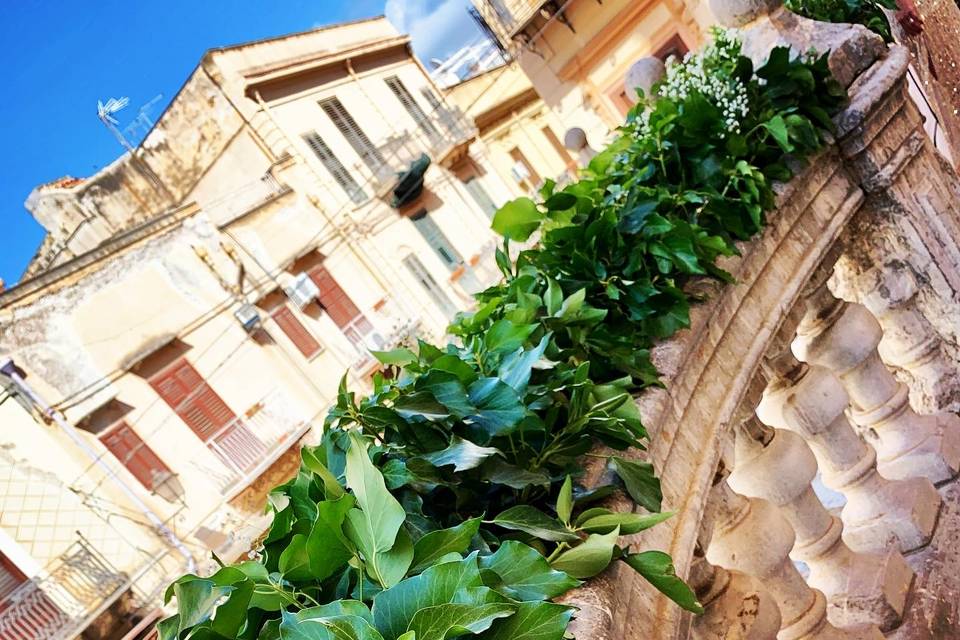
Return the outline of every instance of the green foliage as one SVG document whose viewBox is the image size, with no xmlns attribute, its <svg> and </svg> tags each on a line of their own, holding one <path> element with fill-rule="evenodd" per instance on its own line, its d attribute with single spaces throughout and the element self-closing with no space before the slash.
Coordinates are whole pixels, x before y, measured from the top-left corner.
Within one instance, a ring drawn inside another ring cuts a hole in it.
<svg viewBox="0 0 960 640">
<path fill-rule="evenodd" d="M 648 353 L 653 344 L 689 324 L 686 284 L 692 277 L 730 278 L 714 261 L 736 252 L 735 242 L 757 233 L 774 201 L 771 181 L 790 179 L 792 168 L 822 145 L 821 133 L 845 95 L 830 78 L 825 59 L 791 59 L 786 48 L 773 49 L 767 63 L 756 71 L 733 39 L 718 31 L 715 43 L 683 65 L 671 67 L 665 81 L 632 111 L 617 140 L 593 160 L 581 180 L 558 191 L 552 182 L 544 186 L 541 203 L 525 198 L 507 204 L 494 216 L 493 227 L 506 239 L 496 258 L 505 280 L 478 295 L 477 311 L 459 316 L 449 330 L 457 341 L 441 348 L 427 343 L 374 354 L 385 367 L 369 396 L 359 398 L 342 382 L 319 447 L 304 448 L 299 474 L 270 493 L 273 522 L 256 561 L 225 567 L 209 578 L 185 575 L 166 594 L 177 598 L 179 614 L 161 623 L 161 638 L 420 640 L 468 635 L 484 640 L 561 640 L 573 611 L 550 601 L 621 559 L 685 610 L 701 611 L 694 593 L 675 574 L 670 557 L 658 551 L 634 552 L 617 544 L 621 536 L 635 534 L 666 520 L 659 482 L 650 463 L 597 451 L 643 450 L 648 438 L 633 396 L 659 379 Z M 587 454 L 614 472 L 618 484 L 584 487 L 581 476 Z M 615 512 L 599 502 L 621 491 L 638 505 L 637 511 Z M 511 259 L 510 241 L 525 241 L 539 230 L 540 242 Z"/>
<path fill-rule="evenodd" d="M 895 10 L 897 6 L 894 0 L 786 0 L 785 4 L 788 9 L 802 16 L 823 22 L 861 24 L 882 37 L 885 42 L 889 43 L 893 41 L 889 20 L 883 10 Z"/>
</svg>

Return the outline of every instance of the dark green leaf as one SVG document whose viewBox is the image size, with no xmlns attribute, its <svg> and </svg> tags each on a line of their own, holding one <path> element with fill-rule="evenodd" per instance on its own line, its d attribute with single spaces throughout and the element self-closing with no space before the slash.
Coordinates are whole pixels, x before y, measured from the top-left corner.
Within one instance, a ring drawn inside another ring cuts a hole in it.
<svg viewBox="0 0 960 640">
<path fill-rule="evenodd" d="M 560 522 L 532 506 L 526 505 L 520 505 L 510 508 L 499 514 L 493 521 L 497 525 L 509 529 L 523 531 L 544 540 L 557 541 L 579 541 L 578 536 L 569 530 Z"/>
<path fill-rule="evenodd" d="M 602 571 L 610 564 L 619 534 L 619 528 L 617 527 L 607 534 L 591 534 L 585 541 L 569 550 L 562 553 L 550 563 L 552 567 L 568 574 L 573 577 L 583 579 L 592 577 Z"/>
<path fill-rule="evenodd" d="M 451 528 L 439 530 L 428 533 L 418 540 L 414 547 L 414 557 L 411 571 L 415 573 L 422 571 L 445 555 L 451 553 L 462 553 L 466 552 L 473 537 L 477 534 L 481 522 L 481 518 L 473 518 Z"/>
<path fill-rule="evenodd" d="M 532 548 L 520 542 L 507 540 L 503 543 L 494 554 L 480 558 L 480 566 L 495 573 L 499 579 L 498 583 L 489 585 L 509 597 L 519 600 L 544 600 L 554 598 L 578 586 L 581 583 L 561 571 L 554 570 L 542 555 Z"/>
<path fill-rule="evenodd" d="M 531 199 L 523 197 L 507 203 L 495 213 L 491 226 L 499 234 L 511 240 L 523 242 L 538 228 L 543 218 L 543 214 Z"/>
<path fill-rule="evenodd" d="M 672 561 L 668 554 L 658 551 L 649 551 L 640 553 L 627 555 L 623 560 L 638 572 L 656 588 L 684 609 L 696 613 L 702 613 L 703 609 L 692 590 L 681 579 L 676 576 Z"/>
<path fill-rule="evenodd" d="M 635 502 L 650 511 L 659 512 L 661 508 L 662 494 L 659 481 L 654 472 L 653 465 L 649 463 L 630 460 L 612 455 L 608 462 L 609 467 L 620 477 L 624 484 L 628 493 Z"/>
</svg>

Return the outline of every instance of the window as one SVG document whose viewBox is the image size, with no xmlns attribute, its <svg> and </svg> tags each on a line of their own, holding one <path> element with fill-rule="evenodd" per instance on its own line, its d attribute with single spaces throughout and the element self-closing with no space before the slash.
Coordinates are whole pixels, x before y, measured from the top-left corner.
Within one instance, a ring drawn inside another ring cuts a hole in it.
<svg viewBox="0 0 960 640">
<path fill-rule="evenodd" d="M 542 127 L 542 132 L 547 139 L 551 146 L 569 170 L 575 173 L 577 169 L 577 164 L 568 150 L 564 147 L 554 131 L 548 126 Z"/>
<path fill-rule="evenodd" d="M 373 144 L 342 104 L 337 98 L 329 98 L 318 103 L 341 133 L 367 166 L 377 175 L 386 164 L 380 152 Z"/>
<path fill-rule="evenodd" d="M 270 311 L 270 316 L 284 333 L 289 338 L 304 357 L 311 358 L 321 351 L 321 345 L 309 332 L 286 305 L 281 304 Z"/>
<path fill-rule="evenodd" d="M 17 589 L 22 584 L 27 581 L 26 577 L 17 567 L 17 566 L 4 555 L 0 552 L 0 611 L 4 610 L 8 604 L 7 597 Z"/>
<path fill-rule="evenodd" d="M 320 136 L 315 132 L 302 135 L 304 140 L 339 185 L 356 204 L 360 204 L 366 201 L 367 197 L 364 191 L 329 148 Z"/>
<path fill-rule="evenodd" d="M 208 442 L 224 428 L 236 420 L 236 416 L 221 398 L 206 382 L 189 362 L 184 358 L 180 358 L 148 379 L 149 383 L 163 400 L 174 410 L 202 441 Z"/>
<path fill-rule="evenodd" d="M 521 177 L 530 183 L 530 188 L 535 188 L 539 186 L 542 181 L 541 177 L 535 170 L 526 157 L 516 146 L 510 151 L 510 155 L 513 160 L 523 168 L 526 175 Z"/>
<path fill-rule="evenodd" d="M 491 218 L 492 218 L 498 208 L 497 206 L 478 180 L 476 176 L 472 176 L 463 181 L 464 186 L 483 211 Z"/>
<path fill-rule="evenodd" d="M 320 290 L 318 297 L 320 304 L 338 327 L 342 329 L 350 325 L 361 314 L 358 308 L 322 263 L 311 268 L 307 273 Z"/>
<path fill-rule="evenodd" d="M 441 288 L 437 282 L 421 262 L 414 254 L 410 254 L 403 259 L 403 263 L 411 273 L 423 287 L 433 301 L 441 310 L 447 318 L 452 318 L 458 310 Z"/>
<path fill-rule="evenodd" d="M 440 134 L 427 115 L 397 76 L 390 76 L 384 80 L 390 89 L 417 124 L 422 131 L 432 138 L 438 138 Z"/>
<path fill-rule="evenodd" d="M 426 241 L 434 250 L 448 268 L 453 271 L 463 263 L 462 257 L 452 245 L 436 223 L 428 214 L 425 208 L 410 218 L 415 226 Z"/>
<path fill-rule="evenodd" d="M 121 421 L 113 429 L 98 436 L 103 444 L 131 473 L 147 490 L 153 491 L 166 481 L 172 474 L 169 468 L 126 422 Z"/>
</svg>

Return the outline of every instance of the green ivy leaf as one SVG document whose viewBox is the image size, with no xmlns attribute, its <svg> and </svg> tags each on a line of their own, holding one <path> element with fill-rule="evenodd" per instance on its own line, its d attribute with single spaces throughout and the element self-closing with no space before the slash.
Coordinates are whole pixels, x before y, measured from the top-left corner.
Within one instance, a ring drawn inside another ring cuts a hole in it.
<svg viewBox="0 0 960 640">
<path fill-rule="evenodd" d="M 487 441 L 492 437 L 505 435 L 513 431 L 517 424 L 527 413 L 526 408 L 515 390 L 509 385 L 498 378 L 480 378 L 469 387 L 469 400 L 475 407 L 475 412 L 469 417 L 468 422 L 478 427 L 487 437 Z"/>
<path fill-rule="evenodd" d="M 662 493 L 659 480 L 656 476 L 652 464 L 644 462 L 629 460 L 616 456 L 611 456 L 608 461 L 608 466 L 623 481 L 628 493 L 635 502 L 650 511 L 657 512 L 661 511 Z"/>
<path fill-rule="evenodd" d="M 597 515 L 588 519 L 578 526 L 589 533 L 607 533 L 619 527 L 621 535 L 631 535 L 656 525 L 668 519 L 674 515 L 671 511 L 651 514 L 625 513 L 617 513 Z"/>
<path fill-rule="evenodd" d="M 521 490 L 529 486 L 547 487 L 550 483 L 550 476 L 542 470 L 533 471 L 507 463 L 498 457 L 492 457 L 485 461 L 481 467 L 482 478 L 492 483 L 505 485 L 512 488 Z"/>
<path fill-rule="evenodd" d="M 344 490 L 335 476 L 329 470 L 322 461 L 322 449 L 320 446 L 316 447 L 305 447 L 301 448 L 301 459 L 304 466 L 321 479 L 326 497 L 332 499 L 338 498 L 344 494 Z"/>
<path fill-rule="evenodd" d="M 390 365 L 403 367 L 418 360 L 418 356 L 409 349 L 405 348 L 401 348 L 388 351 L 381 351 L 371 350 L 370 353 L 380 362 L 385 365 Z"/>
<path fill-rule="evenodd" d="M 369 568 L 383 585 L 385 577 L 381 563 L 382 556 L 391 550 L 398 538 L 398 534 L 405 518 L 404 509 L 386 488 L 383 477 L 370 460 L 362 437 L 352 431 L 350 435 L 351 442 L 346 459 L 346 474 L 347 486 L 353 491 L 360 509 L 353 508 L 346 514 L 345 527 L 348 536 L 359 548 Z M 410 558 L 412 561 L 412 545 L 410 545 Z"/>
<path fill-rule="evenodd" d="M 766 122 L 762 124 L 763 128 L 768 131 L 784 152 L 789 153 L 795 149 L 789 140 L 789 135 L 786 123 L 783 117 L 778 114 Z"/>
<path fill-rule="evenodd" d="M 478 634 L 489 629 L 495 620 L 512 615 L 517 609 L 516 605 L 509 603 L 489 603 L 485 604 L 463 603 L 447 603 L 422 609 L 414 615 L 409 625 L 409 630 L 415 632 L 415 637 L 421 640 L 443 640 L 469 633 Z"/>
<path fill-rule="evenodd" d="M 394 586 L 379 593 L 374 598 L 372 610 L 375 626 L 386 640 L 394 640 L 407 631 L 410 622 L 419 610 L 455 601 L 457 593 L 469 588 L 482 587 L 483 583 L 475 554 L 461 561 L 446 563 L 432 566 L 416 576 L 405 579 Z"/>
<path fill-rule="evenodd" d="M 524 602 L 519 605 L 515 614 L 503 620 L 499 620 L 483 636 L 483 640 L 562 640 L 565 636 L 566 630 L 573 613 L 573 608 L 563 605 L 546 602 Z"/>
<path fill-rule="evenodd" d="M 491 226 L 493 230 L 508 239 L 522 242 L 526 241 L 529 237 L 539 226 L 544 217 L 542 213 L 530 198 L 521 197 L 506 204 L 495 213 Z"/>
<path fill-rule="evenodd" d="M 509 597 L 519 600 L 544 600 L 556 597 L 580 585 L 579 581 L 551 567 L 546 558 L 534 549 L 518 541 L 506 540 L 493 555 L 481 557 L 479 561 L 482 569 L 489 570 L 496 574 L 498 581 L 494 583 L 485 580 L 489 586 Z"/>
<path fill-rule="evenodd" d="M 383 640 L 382 635 L 363 617 L 351 615 L 317 616 L 315 610 L 307 609 L 294 614 L 283 610 L 279 631 L 280 640 Z"/>
<path fill-rule="evenodd" d="M 456 472 L 472 469 L 478 466 L 491 456 L 500 454 L 499 450 L 493 447 L 482 447 L 457 436 L 453 436 L 449 446 L 440 451 L 424 455 L 420 457 L 438 468 L 452 464 Z"/>
<path fill-rule="evenodd" d="M 551 562 L 551 566 L 576 578 L 584 579 L 592 577 L 605 569 L 612 560 L 614 549 L 620 532 L 618 526 L 607 534 L 591 534 L 585 541 L 569 550 L 562 553 Z"/>
<path fill-rule="evenodd" d="M 422 571 L 435 563 L 440 558 L 450 553 L 463 553 L 469 548 L 472 538 L 477 534 L 481 522 L 481 518 L 473 518 L 451 528 L 439 530 L 428 533 L 418 540 L 414 547 L 414 557 L 411 572 L 416 573 Z"/>
<path fill-rule="evenodd" d="M 517 505 L 504 511 L 494 518 L 493 523 L 507 529 L 523 531 L 543 540 L 572 542 L 580 540 L 578 536 L 569 530 L 560 522 L 532 506 L 526 505 Z"/>
<path fill-rule="evenodd" d="M 566 525 L 569 525 L 573 506 L 572 483 L 571 477 L 567 475 L 564 482 L 561 487 L 558 497 L 556 508 L 559 519 Z"/>
<path fill-rule="evenodd" d="M 676 576 L 672 561 L 669 555 L 660 551 L 648 551 L 640 553 L 627 555 L 624 559 L 627 564 L 633 568 L 655 587 L 684 609 L 698 614 L 703 613 L 703 609 L 692 590 L 681 579 Z"/>
</svg>

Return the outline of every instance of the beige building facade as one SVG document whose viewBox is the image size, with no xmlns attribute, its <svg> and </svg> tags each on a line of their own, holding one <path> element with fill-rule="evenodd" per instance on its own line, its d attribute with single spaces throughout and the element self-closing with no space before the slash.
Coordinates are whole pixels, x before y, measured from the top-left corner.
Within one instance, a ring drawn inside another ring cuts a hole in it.
<svg viewBox="0 0 960 640">
<path fill-rule="evenodd" d="M 478 155 L 482 154 L 505 184 L 510 185 L 511 196 L 533 195 L 548 178 L 562 185 L 574 179 L 578 168 L 576 154 L 564 146 L 563 139 L 566 131 L 560 118 L 547 107 L 517 63 L 515 61 L 467 79 L 444 90 L 447 100 L 457 106 L 476 123 L 479 141 L 474 147 Z"/>
<path fill-rule="evenodd" d="M 454 314 L 471 303 L 470 295 L 496 279 L 490 216 L 515 190 L 487 160 L 474 123 L 444 97 L 412 54 L 408 39 L 379 17 L 208 52 L 143 142 L 92 177 L 63 179 L 35 188 L 25 204 L 48 233 L 22 282 L 0 293 L 0 422 L 4 423 L 0 459 L 0 638 L 68 638 L 86 628 L 86 638 L 136 636 L 135 625 L 169 579 L 186 570 L 210 570 L 211 550 L 227 561 L 238 557 L 265 528 L 262 511 L 267 491 L 293 473 L 299 459 L 297 443 L 315 434 L 345 372 L 354 388 L 363 388 L 378 365 L 368 351 L 392 348 L 417 336 L 438 340 Z"/>
<path fill-rule="evenodd" d="M 700 45 L 709 26 L 714 23 L 705 0 L 603 0 L 544 1 L 540 0 L 474 0 L 475 7 L 502 44 L 514 51 L 518 64 L 548 108 L 554 111 L 566 130 L 578 128 L 583 130 L 592 149 L 602 149 L 611 131 L 619 125 L 635 100 L 625 92 L 624 79 L 627 70 L 639 59 L 653 55 L 665 59 L 672 55 L 679 57 Z"/>
</svg>

